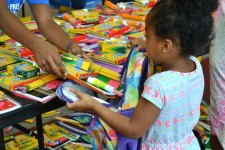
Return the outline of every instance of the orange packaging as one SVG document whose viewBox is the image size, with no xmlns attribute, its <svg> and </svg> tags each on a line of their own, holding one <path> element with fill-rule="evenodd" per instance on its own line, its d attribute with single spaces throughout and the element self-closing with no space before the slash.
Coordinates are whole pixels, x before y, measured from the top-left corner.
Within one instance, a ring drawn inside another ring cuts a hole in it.
<svg viewBox="0 0 225 150">
<path fill-rule="evenodd" d="M 125 14 L 121 14 L 121 17 L 124 19 L 134 20 L 139 21 L 143 21 L 144 22 L 146 18 L 146 16 L 136 16 L 124 13 Z"/>
<path fill-rule="evenodd" d="M 112 3 L 111 1 L 107 0 L 106 0 L 104 4 L 106 6 L 114 10 L 118 9 L 118 6 Z"/>
</svg>

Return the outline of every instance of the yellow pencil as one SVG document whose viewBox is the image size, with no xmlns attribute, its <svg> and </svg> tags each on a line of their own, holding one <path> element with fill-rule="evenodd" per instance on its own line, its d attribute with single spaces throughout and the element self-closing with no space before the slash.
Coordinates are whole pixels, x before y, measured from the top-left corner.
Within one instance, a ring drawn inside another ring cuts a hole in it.
<svg viewBox="0 0 225 150">
<path fill-rule="evenodd" d="M 51 110 L 53 111 L 49 111 L 43 114 L 49 114 L 57 112 L 56 110 Z"/>
<path fill-rule="evenodd" d="M 34 119 L 28 119 L 24 121 L 28 123 L 33 123 L 34 121 Z"/>
<path fill-rule="evenodd" d="M 58 114 L 61 112 L 52 112 L 54 113 L 42 114 L 42 117 L 47 117 Z"/>
<path fill-rule="evenodd" d="M 103 67 L 95 64 L 93 63 L 91 67 L 95 69 L 97 69 L 101 72 L 105 72 L 106 74 L 106 72 L 114 75 L 115 76 L 120 76 L 120 74 L 116 72 L 109 69 Z"/>
<path fill-rule="evenodd" d="M 116 77 L 106 73 L 101 72 L 100 74 L 109 78 L 112 79 L 119 81 L 120 81 L 120 78 Z"/>
<path fill-rule="evenodd" d="M 66 122 L 79 127 L 85 129 L 85 127 L 78 122 L 72 119 L 65 118 L 59 117 L 55 117 L 56 120 L 59 120 L 63 122 Z"/>
<path fill-rule="evenodd" d="M 15 139 L 14 138 L 14 136 L 7 136 L 9 137 L 4 137 L 4 141 L 7 141 Z"/>
<path fill-rule="evenodd" d="M 106 73 L 111 75 L 112 76 L 118 77 L 119 79 L 120 75 L 119 73 L 118 73 L 103 67 L 95 64 L 93 63 L 91 66 L 92 69 L 95 70 L 97 71 L 95 72 L 99 72 L 99 74 L 103 73 L 107 74 Z"/>
<path fill-rule="evenodd" d="M 47 74 L 49 75 L 45 75 L 34 81 L 25 85 L 27 91 L 30 91 L 34 89 L 44 85 L 45 84 L 58 78 L 60 78 L 58 76 L 51 74 Z"/>
</svg>

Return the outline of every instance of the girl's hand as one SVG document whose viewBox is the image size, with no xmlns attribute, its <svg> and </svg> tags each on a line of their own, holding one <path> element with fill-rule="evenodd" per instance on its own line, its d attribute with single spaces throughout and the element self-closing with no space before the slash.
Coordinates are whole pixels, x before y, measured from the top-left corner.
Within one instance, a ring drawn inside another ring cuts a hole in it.
<svg viewBox="0 0 225 150">
<path fill-rule="evenodd" d="M 68 53 L 71 53 L 75 55 L 80 55 L 80 56 L 89 60 L 91 60 L 86 54 L 86 53 L 82 51 L 82 49 L 75 43 L 71 43 L 73 44 L 69 45 L 68 49 Z"/>
<path fill-rule="evenodd" d="M 66 72 L 65 68 L 64 67 L 59 53 L 57 48 L 51 44 L 45 41 L 44 41 L 40 40 L 42 41 L 38 41 L 33 45 L 31 47 L 32 51 L 34 54 L 35 60 L 39 67 L 44 71 L 49 73 L 53 73 L 57 75 L 62 78 L 65 78 Z"/>
<path fill-rule="evenodd" d="M 137 48 L 135 49 L 139 50 L 143 48 L 146 48 L 146 41 L 140 38 L 138 38 L 136 39 L 130 40 L 130 43 L 132 47 L 135 46 L 137 46 Z"/>
<path fill-rule="evenodd" d="M 93 111 L 95 106 L 98 102 L 95 100 L 89 95 L 85 93 L 83 93 L 73 89 L 71 89 L 71 93 L 72 91 L 77 97 L 79 99 L 72 103 L 67 103 L 66 105 L 69 110 L 74 110 L 80 112 L 91 112 Z"/>
</svg>

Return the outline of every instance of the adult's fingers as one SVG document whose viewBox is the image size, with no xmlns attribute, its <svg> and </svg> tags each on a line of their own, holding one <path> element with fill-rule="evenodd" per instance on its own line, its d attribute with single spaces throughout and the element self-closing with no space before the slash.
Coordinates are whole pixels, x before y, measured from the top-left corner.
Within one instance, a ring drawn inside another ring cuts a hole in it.
<svg viewBox="0 0 225 150">
<path fill-rule="evenodd" d="M 46 61 L 44 60 L 40 63 L 38 63 L 38 65 L 43 71 L 48 73 L 52 73 L 52 71 L 50 67 Z"/>
<path fill-rule="evenodd" d="M 92 59 L 88 57 L 88 55 L 84 52 L 83 51 L 81 56 L 86 59 L 92 61 Z"/>
<path fill-rule="evenodd" d="M 72 46 L 71 50 L 70 50 L 72 54 L 76 55 L 80 54 L 78 55 L 82 55 L 82 51 L 80 47 L 76 45 Z"/>
<path fill-rule="evenodd" d="M 54 60 L 57 65 L 58 68 L 61 73 L 61 75 L 62 73 L 65 79 L 66 77 L 67 72 L 64 66 L 60 57 L 61 56 L 58 57 Z"/>
<path fill-rule="evenodd" d="M 62 78 L 65 78 L 65 69 L 63 65 L 59 63 L 63 63 L 61 62 L 56 58 L 51 57 L 48 59 L 48 63 L 53 73 L 57 75 Z"/>
</svg>

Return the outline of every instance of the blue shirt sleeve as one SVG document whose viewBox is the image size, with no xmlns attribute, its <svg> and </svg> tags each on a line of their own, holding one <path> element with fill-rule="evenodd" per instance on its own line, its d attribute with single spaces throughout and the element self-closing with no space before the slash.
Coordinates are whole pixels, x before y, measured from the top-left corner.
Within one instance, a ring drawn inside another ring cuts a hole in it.
<svg viewBox="0 0 225 150">
<path fill-rule="evenodd" d="M 30 4 L 45 4 L 49 5 L 49 1 L 47 0 L 27 0 L 27 3 Z"/>
<path fill-rule="evenodd" d="M 165 99 L 165 95 L 163 90 L 160 84 L 156 81 L 151 78 L 147 79 L 149 80 L 146 80 L 144 88 L 142 95 L 142 97 L 149 101 L 155 105 L 159 108 L 162 109 L 163 105 L 164 107 Z"/>
</svg>

